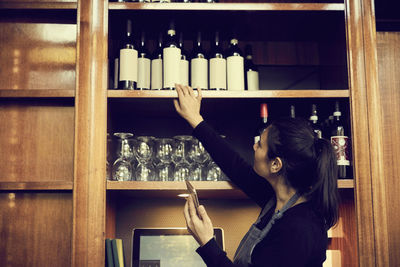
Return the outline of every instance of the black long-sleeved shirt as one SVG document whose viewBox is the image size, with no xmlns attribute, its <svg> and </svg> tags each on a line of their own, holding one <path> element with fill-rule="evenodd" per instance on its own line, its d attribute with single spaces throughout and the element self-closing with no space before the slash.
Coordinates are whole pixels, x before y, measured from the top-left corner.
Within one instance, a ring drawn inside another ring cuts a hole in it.
<svg viewBox="0 0 400 267">
<path fill-rule="evenodd" d="M 253 266 L 321 266 L 325 259 L 327 244 L 328 243 L 327 234 L 322 219 L 312 208 L 311 204 L 307 202 L 303 202 L 287 210 L 281 219 L 277 220 L 266 237 L 255 246 L 252 255 L 252 262 Z M 200 140 L 213 159 L 221 168 L 230 179 L 261 207 L 264 207 L 268 200 L 275 198 L 275 194 L 272 188 L 265 178 L 259 176 L 247 162 L 222 138 L 203 120 L 194 130 L 193 135 Z M 219 247 L 213 238 L 208 243 L 197 249 L 198 254 L 201 256 L 208 267 L 215 267 L 236 266 L 226 255 L 226 253 Z M 265 215 L 257 225 L 258 228 L 263 229 L 272 215 L 271 213 Z"/>
</svg>

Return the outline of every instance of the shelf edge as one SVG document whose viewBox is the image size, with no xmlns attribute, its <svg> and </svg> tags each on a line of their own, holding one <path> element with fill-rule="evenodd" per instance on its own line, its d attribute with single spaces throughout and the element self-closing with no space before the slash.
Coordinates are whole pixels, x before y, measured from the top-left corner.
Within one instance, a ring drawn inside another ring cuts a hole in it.
<svg viewBox="0 0 400 267">
<path fill-rule="evenodd" d="M 73 182 L 63 181 L 49 181 L 45 182 L 0 182 L 0 191 L 3 190 L 72 190 L 73 188 Z"/>
<path fill-rule="evenodd" d="M 24 90 L 16 89 L 17 90 L 11 89 L 0 89 L 0 98 L 55 98 L 70 98 L 75 97 L 75 90 L 53 89 L 22 89 Z"/>
<path fill-rule="evenodd" d="M 39 3 L 29 2 L 9 2 L 1 3 L 0 1 L 0 9 L 15 9 L 28 10 L 33 9 L 54 10 L 60 9 L 65 10 L 76 10 L 78 5 L 77 2 L 43 2 Z"/>
</svg>

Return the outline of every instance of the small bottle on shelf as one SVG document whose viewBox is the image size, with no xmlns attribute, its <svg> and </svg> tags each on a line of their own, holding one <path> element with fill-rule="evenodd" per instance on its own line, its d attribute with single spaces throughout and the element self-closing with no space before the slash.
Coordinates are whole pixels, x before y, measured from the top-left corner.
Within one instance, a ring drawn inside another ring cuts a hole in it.
<svg viewBox="0 0 400 267">
<path fill-rule="evenodd" d="M 206 57 L 205 53 L 202 47 L 202 42 L 201 33 L 200 30 L 197 34 L 197 36 L 192 53 L 191 60 L 191 87 L 198 89 L 204 90 L 208 90 L 208 61 Z"/>
<path fill-rule="evenodd" d="M 295 119 L 296 118 L 296 114 L 295 107 L 294 105 L 290 105 L 290 118 Z"/>
<path fill-rule="evenodd" d="M 311 115 L 309 119 L 311 127 L 312 127 L 314 132 L 318 138 L 322 138 L 322 130 L 319 123 L 318 119 L 317 108 L 316 104 L 312 104 L 312 108 Z"/>
<path fill-rule="evenodd" d="M 153 54 L 151 64 L 151 89 L 154 90 L 159 90 L 163 88 L 163 46 L 162 35 L 160 32 L 158 39 L 158 44 Z"/>
<path fill-rule="evenodd" d="M 267 128 L 268 118 L 268 108 L 266 103 L 262 103 L 260 106 L 260 120 L 255 132 L 254 137 L 254 143 L 258 143 L 260 140 L 261 135 L 266 128 Z"/>
<path fill-rule="evenodd" d="M 338 178 L 343 179 L 352 178 L 351 157 L 351 145 L 350 140 L 345 131 L 345 126 L 343 122 L 341 117 L 342 115 L 340 109 L 339 101 L 335 101 L 335 110 L 333 114 L 334 120 L 331 129 L 331 143 L 333 147 L 336 154 L 337 159 L 338 171 Z"/>
<path fill-rule="evenodd" d="M 244 59 L 241 51 L 238 45 L 238 39 L 234 36 L 230 41 L 230 46 L 227 52 L 227 89 L 231 91 L 242 91 L 245 89 L 244 76 Z"/>
<path fill-rule="evenodd" d="M 184 48 L 184 46 L 183 33 L 181 32 L 179 36 L 179 48 L 181 49 L 181 53 L 180 70 L 179 68 L 180 76 L 180 81 L 179 83 L 184 86 L 189 85 L 189 63 L 188 54 Z"/>
<path fill-rule="evenodd" d="M 138 70 L 137 72 L 138 64 L 138 52 L 135 48 L 133 36 L 132 31 L 132 21 L 128 18 L 126 28 L 126 34 L 124 39 L 123 44 L 120 50 L 119 66 L 119 86 L 118 84 L 119 89 L 124 89 L 135 90 L 137 87 L 137 82 Z"/>
<path fill-rule="evenodd" d="M 138 78 L 137 89 L 142 90 L 149 90 L 150 88 L 150 63 L 149 53 L 146 47 L 145 36 L 145 34 L 142 30 L 140 44 L 138 48 Z"/>
<path fill-rule="evenodd" d="M 246 89 L 250 91 L 255 91 L 259 90 L 259 75 L 257 66 L 253 63 L 253 59 L 252 46 L 248 44 L 245 48 L 245 57 L 246 55 L 245 64 L 245 69 Z"/>
<path fill-rule="evenodd" d="M 163 90 L 175 90 L 175 84 L 180 82 L 180 76 L 179 71 L 181 59 L 181 49 L 179 48 L 177 38 L 176 39 L 175 23 L 171 20 L 167 33 L 167 37 L 163 51 Z"/>
<path fill-rule="evenodd" d="M 226 79 L 226 60 L 224 57 L 222 48 L 220 42 L 219 36 L 219 32 L 217 30 L 215 33 L 215 40 L 213 44 L 212 44 L 209 63 L 210 90 L 227 90 Z"/>
</svg>

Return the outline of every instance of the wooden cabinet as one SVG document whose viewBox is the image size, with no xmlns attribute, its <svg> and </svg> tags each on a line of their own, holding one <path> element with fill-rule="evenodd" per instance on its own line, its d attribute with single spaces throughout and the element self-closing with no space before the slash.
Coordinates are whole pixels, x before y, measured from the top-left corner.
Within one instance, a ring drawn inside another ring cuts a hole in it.
<svg viewBox="0 0 400 267">
<path fill-rule="evenodd" d="M 107 236 L 124 238 L 126 256 L 130 259 L 130 235 L 133 227 L 186 226 L 181 212 L 183 203 L 176 195 L 184 191 L 184 182 L 122 182 L 106 181 L 106 151 L 107 133 L 126 131 L 139 135 L 172 136 L 178 134 L 189 134 L 191 130 L 174 111 L 172 100 L 176 95 L 174 91 L 135 91 L 109 90 L 109 62 L 116 57 L 125 19 L 132 18 L 135 31 L 144 30 L 149 33 L 150 51 L 157 36 L 171 18 L 175 18 L 178 31 L 184 31 L 186 49 L 190 51 L 195 30 L 200 30 L 210 35 L 217 24 L 224 33 L 224 41 L 233 27 L 237 31 L 240 43 L 253 45 L 255 63 L 263 68 L 260 72 L 261 90 L 256 92 L 204 91 L 203 115 L 217 130 L 226 135 L 247 158 L 252 158 L 250 135 L 257 120 L 259 103 L 268 102 L 272 118 L 289 114 L 289 104 L 296 103 L 298 116 L 309 117 L 311 103 L 318 103 L 321 119 L 332 113 L 334 100 L 339 100 L 352 130 L 354 179 L 338 181 L 342 198 L 339 226 L 331 231 L 330 249 L 335 250 L 343 266 L 370 266 L 387 260 L 387 252 L 383 249 L 385 240 L 377 238 L 373 216 L 377 209 L 372 196 L 372 185 L 379 187 L 379 182 L 374 182 L 380 174 L 380 144 L 370 140 L 377 118 L 369 116 L 379 108 L 379 103 L 372 105 L 371 99 L 376 89 L 373 82 L 376 75 L 365 59 L 374 53 L 374 30 L 371 26 L 370 2 L 362 7 L 360 1 L 308 1 L 313 3 L 298 1 L 221 1 L 215 4 L 197 3 L 120 3 L 97 0 L 75 2 L 63 1 L 10 2 L 0 1 L 0 31 L 2 39 L 0 82 L 0 116 L 3 120 L 0 135 L 2 154 L 0 166 L 0 204 L 6 211 L 0 213 L 1 231 L 6 237 L 4 244 L 16 244 L 21 249 L 14 252 L 6 249 L 0 261 L 4 265 L 17 263 L 22 251 L 41 248 L 40 243 L 12 243 L 18 232 L 8 226 L 17 221 L 16 227 L 24 228 L 21 220 L 43 216 L 27 223 L 33 228 L 20 229 L 19 233 L 49 243 L 53 238 L 52 233 L 36 229 L 48 218 L 52 231 L 66 230 L 56 238 L 57 251 L 48 251 L 54 259 L 65 259 L 58 266 L 104 266 L 104 241 Z M 195 182 L 201 201 L 206 205 L 215 226 L 224 227 L 228 254 L 231 258 L 241 238 L 258 214 L 258 208 L 229 182 Z M 41 256 L 33 257 L 32 264 L 47 264 Z M 23 215 L 10 209 L 33 209 Z M 373 197 L 381 197 L 379 189 Z M 210 44 L 205 41 L 206 51 Z"/>
</svg>

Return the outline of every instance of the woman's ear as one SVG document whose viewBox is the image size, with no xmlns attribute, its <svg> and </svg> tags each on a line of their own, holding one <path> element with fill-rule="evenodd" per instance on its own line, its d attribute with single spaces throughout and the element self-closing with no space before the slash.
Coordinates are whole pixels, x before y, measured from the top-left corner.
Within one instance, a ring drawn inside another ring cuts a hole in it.
<svg viewBox="0 0 400 267">
<path fill-rule="evenodd" d="M 271 165 L 271 173 L 277 173 L 282 169 L 283 163 L 282 165 L 282 160 L 278 157 L 276 157 L 276 158 L 272 160 Z"/>
</svg>

